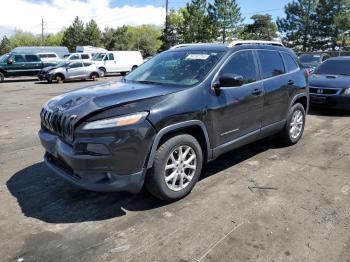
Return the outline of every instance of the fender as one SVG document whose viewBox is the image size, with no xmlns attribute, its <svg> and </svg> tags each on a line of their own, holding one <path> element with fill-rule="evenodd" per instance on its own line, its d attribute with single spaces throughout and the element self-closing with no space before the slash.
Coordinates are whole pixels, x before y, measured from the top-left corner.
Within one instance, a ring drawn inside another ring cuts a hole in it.
<svg viewBox="0 0 350 262">
<path fill-rule="evenodd" d="M 302 92 L 304 93 L 300 93 L 293 97 L 292 101 L 291 99 L 290 108 L 291 108 L 295 101 L 300 98 L 302 97 L 306 97 L 307 101 L 307 107 L 305 111 L 306 111 L 306 113 L 308 112 L 309 108 L 309 94 L 306 92 Z"/>
<path fill-rule="evenodd" d="M 210 147 L 210 143 L 208 133 L 205 125 L 202 121 L 198 120 L 191 120 L 183 122 L 182 122 L 171 125 L 164 128 L 159 131 L 155 137 L 154 141 L 153 141 L 149 155 L 148 161 L 147 161 L 145 167 L 146 165 L 147 169 L 152 168 L 154 161 L 155 155 L 160 141 L 163 136 L 170 132 L 182 129 L 188 127 L 199 126 L 202 130 L 206 141 L 207 153 L 207 159 L 210 160 L 212 159 L 212 150 Z"/>
</svg>

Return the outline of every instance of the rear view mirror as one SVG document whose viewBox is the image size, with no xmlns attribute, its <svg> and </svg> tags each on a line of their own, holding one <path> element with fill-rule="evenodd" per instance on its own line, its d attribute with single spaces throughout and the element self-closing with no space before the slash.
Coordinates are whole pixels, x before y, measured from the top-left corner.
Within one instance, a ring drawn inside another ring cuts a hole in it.
<svg viewBox="0 0 350 262">
<path fill-rule="evenodd" d="M 13 60 L 11 59 L 10 58 L 7 62 L 7 64 L 13 64 Z"/>
</svg>

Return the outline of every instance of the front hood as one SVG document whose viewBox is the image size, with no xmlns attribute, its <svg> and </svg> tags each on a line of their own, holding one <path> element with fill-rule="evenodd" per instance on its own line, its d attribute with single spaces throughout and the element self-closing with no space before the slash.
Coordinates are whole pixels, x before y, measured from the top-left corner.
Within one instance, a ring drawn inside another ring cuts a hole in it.
<svg viewBox="0 0 350 262">
<path fill-rule="evenodd" d="M 309 79 L 309 85 L 311 86 L 318 87 L 322 87 L 341 88 L 346 88 L 350 87 L 350 76 L 334 75 L 326 75 L 312 74 Z"/>
<path fill-rule="evenodd" d="M 45 68 L 41 69 L 41 73 L 47 73 L 52 70 L 59 68 L 59 66 L 49 66 L 47 67 L 43 67 Z"/>
<path fill-rule="evenodd" d="M 76 90 L 53 98 L 46 103 L 44 107 L 50 111 L 58 111 L 62 114 L 67 115 L 76 115 L 76 122 L 88 115 L 97 112 L 110 108 L 129 103 L 161 96 L 183 90 L 185 88 L 170 86 L 147 84 L 142 84 L 120 81 L 112 81 L 114 82 L 103 83 Z"/>
</svg>

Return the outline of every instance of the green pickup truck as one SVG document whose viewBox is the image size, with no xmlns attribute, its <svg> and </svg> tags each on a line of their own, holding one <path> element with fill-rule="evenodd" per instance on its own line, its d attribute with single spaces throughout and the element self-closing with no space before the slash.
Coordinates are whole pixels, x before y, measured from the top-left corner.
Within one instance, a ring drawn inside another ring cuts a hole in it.
<svg viewBox="0 0 350 262">
<path fill-rule="evenodd" d="M 0 82 L 3 82 L 5 77 L 31 76 L 36 76 L 41 69 L 45 67 L 52 66 L 58 64 L 55 62 L 42 62 L 38 55 L 34 54 L 28 54 L 10 53 L 4 55 L 0 57 Z"/>
</svg>

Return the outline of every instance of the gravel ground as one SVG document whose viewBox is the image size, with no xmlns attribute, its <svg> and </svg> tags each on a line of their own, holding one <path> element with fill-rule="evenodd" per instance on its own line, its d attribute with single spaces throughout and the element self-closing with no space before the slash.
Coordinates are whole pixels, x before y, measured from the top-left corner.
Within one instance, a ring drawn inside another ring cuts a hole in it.
<svg viewBox="0 0 350 262">
<path fill-rule="evenodd" d="M 170 204 L 162 203 L 145 192 L 135 195 L 124 193 L 99 193 L 83 191 L 54 176 L 42 162 L 43 152 L 37 136 L 40 109 L 44 102 L 55 95 L 93 83 L 89 81 L 58 84 L 39 83 L 32 79 L 7 80 L 0 84 L 0 261 L 350 261 L 350 113 L 331 110 L 312 110 L 307 118 L 307 125 L 304 136 L 297 146 L 282 148 L 272 137 L 229 153 L 207 165 L 199 182 L 191 194 L 183 200 Z M 254 186 L 273 187 L 269 189 L 248 188 Z M 108 77 L 98 81 L 111 81 L 117 77 Z"/>
</svg>

